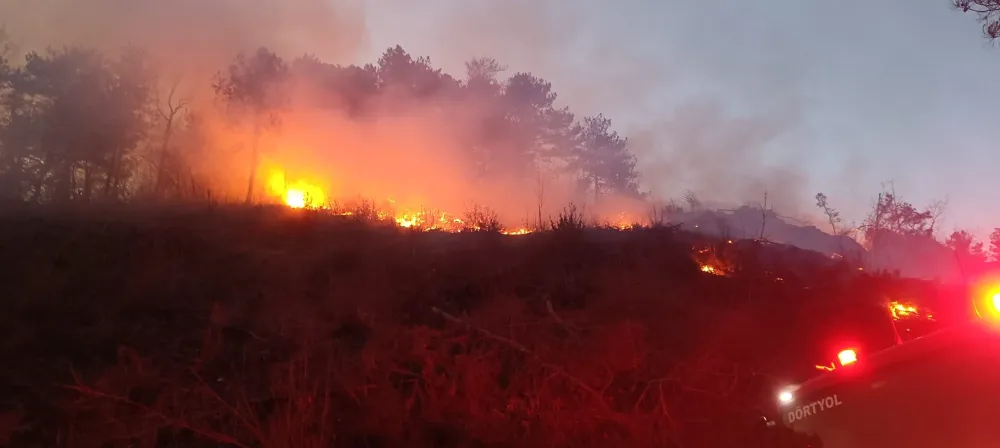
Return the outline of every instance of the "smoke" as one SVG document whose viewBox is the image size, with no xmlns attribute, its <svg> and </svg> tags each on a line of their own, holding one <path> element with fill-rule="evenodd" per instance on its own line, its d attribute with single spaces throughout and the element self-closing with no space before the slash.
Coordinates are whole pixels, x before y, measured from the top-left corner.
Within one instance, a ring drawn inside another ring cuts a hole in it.
<svg viewBox="0 0 1000 448">
<path fill-rule="evenodd" d="M 813 56 L 800 46 L 789 43 L 786 34 L 762 30 L 737 18 L 727 6 L 705 7 L 623 0 L 612 7 L 603 2 L 582 0 L 569 9 L 559 1 L 476 1 L 444 0 L 443 13 L 421 17 L 421 31 L 436 37 L 430 51 L 443 66 L 458 66 L 463 58 L 486 54 L 511 65 L 513 70 L 528 70 L 553 82 L 562 99 L 580 116 L 604 112 L 630 141 L 632 151 L 638 156 L 643 187 L 658 199 L 679 198 L 687 189 L 696 192 L 702 200 L 725 208 L 762 201 L 766 191 L 769 203 L 786 215 L 816 214 L 801 162 L 794 153 L 775 157 L 775 149 L 788 146 L 790 136 L 801 130 L 806 105 L 799 94 L 802 75 Z M 754 47 L 733 53 L 730 38 L 718 34 L 721 13 L 729 30 L 747 35 L 740 48 Z M 735 111 L 740 102 L 752 112 Z M 691 98 L 690 91 L 711 91 Z"/>
<path fill-rule="evenodd" d="M 129 43 L 145 48 L 155 58 L 165 88 L 180 81 L 180 91 L 204 121 L 211 150 L 199 155 L 199 170 L 216 178 L 219 197 L 241 198 L 249 169 L 245 133 L 234 128 L 220 112 L 211 87 L 211 76 L 224 69 L 236 54 L 266 46 L 288 60 L 309 53 L 328 63 L 371 62 L 366 7 L 394 8 L 399 0 L 87 0 L 0 1 L 0 15 L 16 19 L 5 25 L 21 51 L 79 43 L 113 54 Z M 377 119 L 359 120 L 295 100 L 283 117 L 280 131 L 265 133 L 261 146 L 264 167 L 280 167 L 288 178 L 302 178 L 322 185 L 332 196 L 389 198 L 406 208 L 433 207 L 455 213 L 480 203 L 497 209 L 508 224 L 533 218 L 540 206 L 546 215 L 556 213 L 569 201 L 580 202 L 570 181 L 547 178 L 539 182 L 499 178 L 486 183 L 473 179 L 466 149 L 467 138 L 487 111 L 473 100 L 456 103 L 441 99 L 412 103 L 388 97 L 366 106 Z M 502 63 L 518 64 L 508 72 L 529 71 L 553 81 L 561 105 L 570 105 L 580 117 L 606 110 L 622 131 L 615 109 L 652 112 L 647 94 L 673 78 L 663 64 L 652 61 L 658 54 L 620 47 L 616 42 L 588 36 L 587 29 L 602 25 L 604 18 L 557 2 L 508 1 L 451 2 L 440 16 L 408 17 L 411 26 L 419 22 L 437 44 L 430 52 L 411 48 L 406 41 L 398 42 L 416 55 L 428 54 L 447 72 L 461 77 L 461 62 L 477 56 L 494 56 Z M 763 163 L 764 149 L 795 124 L 791 107 L 760 116 L 737 116 L 717 101 L 698 99 L 675 107 L 625 131 L 640 162 L 643 186 L 660 198 L 678 197 L 686 190 L 693 190 L 704 200 L 724 204 L 759 202 L 767 190 L 769 202 L 786 214 L 800 204 L 803 180 L 787 162 Z M 609 215 L 623 212 L 642 220 L 647 206 L 633 200 L 621 199 L 590 207 L 592 212 Z M 295 97 L 301 99 L 319 95 L 314 86 L 300 85 Z"/>
<path fill-rule="evenodd" d="M 802 203 L 811 197 L 804 189 L 805 181 L 791 161 L 779 159 L 769 163 L 765 158 L 766 149 L 796 124 L 789 110 L 781 110 L 768 115 L 737 116 L 731 113 L 718 101 L 702 100 L 680 106 L 666 120 L 632 132 L 633 147 L 642 163 L 644 180 L 654 192 L 682 192 L 688 188 L 707 202 L 723 207 L 746 204 L 761 204 L 766 199 L 769 205 L 785 214 L 800 213 Z"/>
<path fill-rule="evenodd" d="M 208 85 L 210 77 L 241 51 L 251 51 L 263 45 L 283 55 L 298 55 L 308 52 L 332 62 L 351 61 L 363 50 L 366 40 L 363 3 L 352 0 L 211 0 L 32 0 L 0 2 L 0 17 L 9 18 L 4 27 L 22 51 L 69 45 L 81 45 L 115 53 L 126 45 L 137 45 L 150 52 L 159 63 L 164 75 L 173 78 L 180 77 L 192 85 Z"/>
</svg>

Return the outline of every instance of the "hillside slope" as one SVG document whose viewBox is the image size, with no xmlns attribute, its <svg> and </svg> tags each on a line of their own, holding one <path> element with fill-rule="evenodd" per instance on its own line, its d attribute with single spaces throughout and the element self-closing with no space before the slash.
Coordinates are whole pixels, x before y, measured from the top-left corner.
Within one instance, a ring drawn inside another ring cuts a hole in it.
<svg viewBox="0 0 1000 448">
<path fill-rule="evenodd" d="M 869 277 L 828 257 L 750 241 L 729 243 L 666 228 L 621 231 L 576 229 L 519 236 L 479 233 L 408 232 L 314 213 L 278 209 L 196 208 L 187 210 L 103 211 L 78 214 L 24 211 L 0 218 L 0 294 L 5 309 L 0 351 L 0 420 L 0 439 L 10 436 L 10 446 L 93 446 L 129 440 L 140 446 L 598 446 L 773 447 L 788 436 L 762 427 L 759 417 L 772 409 L 774 389 L 810 373 L 837 333 L 851 333 L 877 347 L 892 342 L 884 320 L 883 298 L 898 294 L 931 302 L 941 293 L 927 284 Z M 716 263 L 724 276 L 701 272 L 704 262 Z"/>
<path fill-rule="evenodd" d="M 814 226 L 794 224 L 770 210 L 763 214 L 759 208 L 746 206 L 733 210 L 704 210 L 679 213 L 670 217 L 670 221 L 679 225 L 685 230 L 725 238 L 761 238 L 762 232 L 765 240 L 813 251 L 837 258 L 845 258 L 875 271 L 899 272 L 901 276 L 951 282 L 962 282 L 970 267 L 960 266 L 953 252 L 944 245 L 930 237 L 906 236 L 887 234 L 880 241 L 880 246 L 877 251 L 870 252 L 852 238 L 842 235 L 832 235 Z"/>
</svg>

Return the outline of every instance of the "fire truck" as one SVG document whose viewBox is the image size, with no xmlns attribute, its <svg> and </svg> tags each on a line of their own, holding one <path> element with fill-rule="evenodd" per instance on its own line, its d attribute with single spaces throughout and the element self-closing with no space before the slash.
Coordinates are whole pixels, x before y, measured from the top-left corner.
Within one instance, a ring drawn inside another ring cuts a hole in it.
<svg viewBox="0 0 1000 448">
<path fill-rule="evenodd" d="M 818 366 L 823 372 L 801 384 L 791 385 L 777 392 L 779 422 L 796 433 L 811 436 L 812 448 L 987 448 L 1000 447 L 1000 282 L 989 282 L 997 287 L 973 287 L 970 319 L 932 332 L 874 353 L 866 353 L 856 347 L 842 347 L 831 364 Z M 902 307 L 907 312 L 917 309 Z"/>
</svg>

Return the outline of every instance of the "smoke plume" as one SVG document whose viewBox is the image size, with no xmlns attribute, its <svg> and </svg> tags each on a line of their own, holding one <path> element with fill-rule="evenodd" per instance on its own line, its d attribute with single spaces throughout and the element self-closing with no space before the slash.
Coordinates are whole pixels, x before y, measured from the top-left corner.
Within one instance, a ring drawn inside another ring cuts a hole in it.
<svg viewBox="0 0 1000 448">
<path fill-rule="evenodd" d="M 308 52 L 329 63 L 369 63 L 362 57 L 371 51 L 366 25 L 366 6 L 391 7 L 395 1 L 331 0 L 168 0 L 37 0 L 0 3 L 0 16 L 8 17 L 7 31 L 20 51 L 77 43 L 113 54 L 129 43 L 147 49 L 156 62 L 164 90 L 180 82 L 179 94 L 190 100 L 206 126 L 211 149 L 200 154 L 198 169 L 217 180 L 218 195 L 236 200 L 245 186 L 247 164 L 245 134 L 231 128 L 211 90 L 212 75 L 224 70 L 235 55 L 264 45 L 289 61 Z M 539 207 L 556 214 L 568 201 L 580 201 L 572 182 L 551 179 L 529 182 L 519 179 L 474 180 L 463 144 L 484 114 L 483 106 L 470 99 L 458 104 L 437 100 L 404 104 L 387 97 L 370 106 L 378 120 L 358 120 L 344 115 L 310 108 L 307 101 L 294 101 L 283 117 L 280 131 L 266 134 L 261 144 L 263 165 L 281 167 L 286 176 L 308 178 L 336 196 L 362 196 L 390 199 L 407 207 L 434 207 L 459 213 L 473 204 L 484 204 L 499 210 L 509 224 L 535 215 Z M 579 77 L 553 79 L 559 104 L 572 106 L 580 118 L 611 108 L 610 116 L 620 126 L 614 110 L 642 109 L 641 98 L 668 77 L 662 66 L 649 63 L 652 56 L 614 47 L 612 43 L 589 40 L 581 30 L 601 19 L 581 9 L 567 8 L 554 2 L 457 2 L 442 16 L 420 18 L 430 22 L 425 28 L 440 39 L 431 57 L 456 78 L 463 75 L 459 63 L 478 55 L 496 56 L 503 64 L 509 58 L 521 64 L 506 72 L 529 71 L 546 78 L 552 73 L 599 64 L 615 70 L 578 70 Z M 769 166 L 760 161 L 763 148 L 794 124 L 787 111 L 759 117 L 734 117 L 715 101 L 676 104 L 666 116 L 650 119 L 653 124 L 628 128 L 632 152 L 638 154 L 643 186 L 659 198 L 679 197 L 686 189 L 696 191 L 702 198 L 725 205 L 759 201 L 765 190 L 776 207 L 792 208 L 802 200 L 794 195 L 802 181 L 793 169 L 781 164 Z M 639 201 L 622 199 L 590 208 L 603 214 L 624 212 L 643 220 L 648 208 Z M 307 98 L 319 94 L 301 85 L 294 98 Z M 573 61 L 562 62 L 569 46 L 579 49 Z M 598 58 L 613 58 L 613 63 L 602 63 Z"/>
</svg>

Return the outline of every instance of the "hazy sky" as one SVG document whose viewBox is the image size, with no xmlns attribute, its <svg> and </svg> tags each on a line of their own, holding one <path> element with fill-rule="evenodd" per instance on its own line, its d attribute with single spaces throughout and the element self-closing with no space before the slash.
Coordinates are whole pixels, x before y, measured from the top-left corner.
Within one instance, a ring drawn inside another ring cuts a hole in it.
<svg viewBox="0 0 1000 448">
<path fill-rule="evenodd" d="M 414 55 L 430 55 L 435 64 L 460 75 L 462 61 L 476 55 L 491 55 L 515 70 L 529 71 L 552 81 L 562 100 L 580 113 L 605 112 L 621 131 L 634 138 L 648 185 L 664 196 L 688 185 L 756 197 L 766 189 L 784 189 L 785 202 L 796 200 L 807 211 L 816 192 L 824 191 L 849 219 L 859 219 L 884 180 L 894 180 L 898 192 L 919 205 L 944 196 L 950 200 L 946 229 L 961 225 L 981 234 L 1000 224 L 1000 152 L 995 148 L 1000 139 L 1000 85 L 994 78 L 1000 71 L 1000 50 L 985 40 L 974 17 L 952 10 L 948 0 L 771 0 L 767 2 L 728 0 L 701 2 L 675 0 L 438 0 L 434 1 L 366 0 L 367 52 L 362 59 L 370 61 L 389 45 L 401 44 Z"/>
</svg>

